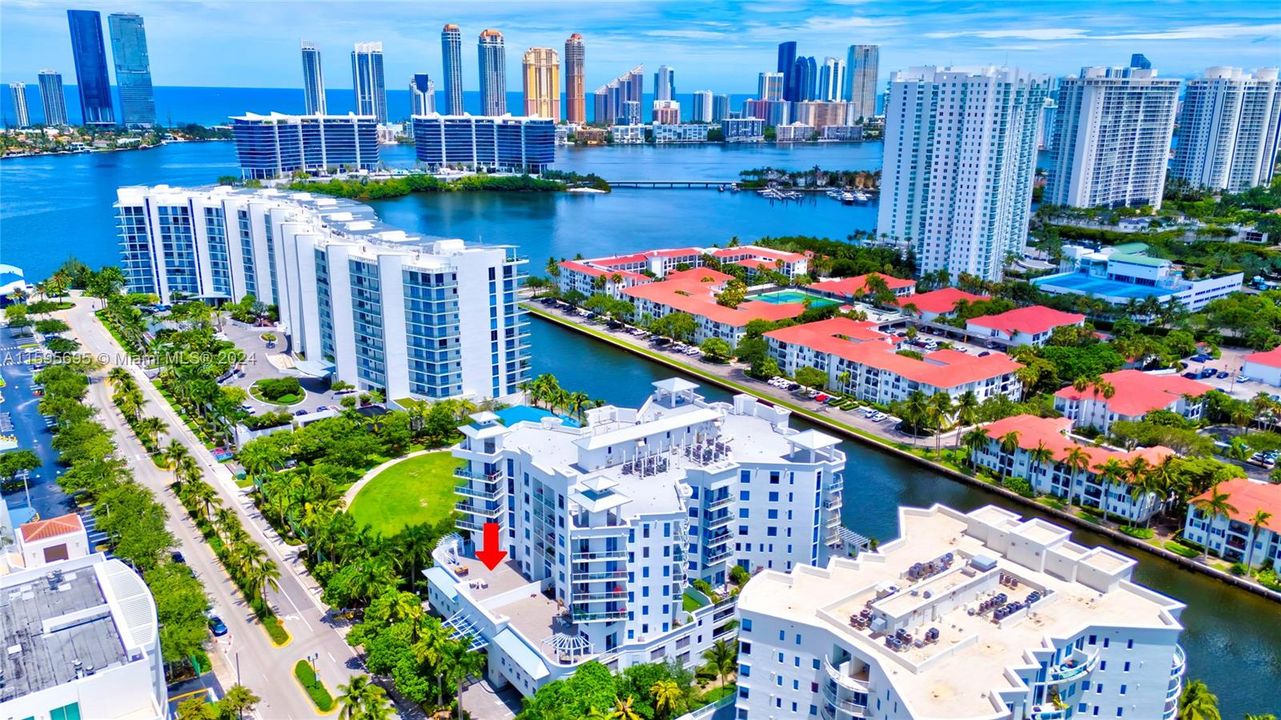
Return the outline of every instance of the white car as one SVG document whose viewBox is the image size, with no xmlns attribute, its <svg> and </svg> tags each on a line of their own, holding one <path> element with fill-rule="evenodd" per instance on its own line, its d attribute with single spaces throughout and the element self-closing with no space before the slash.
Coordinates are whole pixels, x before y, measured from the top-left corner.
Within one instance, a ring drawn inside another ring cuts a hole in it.
<svg viewBox="0 0 1281 720">
<path fill-rule="evenodd" d="M 871 416 L 871 420 L 878 423 L 886 419 L 887 415 L 884 413 L 878 411 Z"/>
</svg>

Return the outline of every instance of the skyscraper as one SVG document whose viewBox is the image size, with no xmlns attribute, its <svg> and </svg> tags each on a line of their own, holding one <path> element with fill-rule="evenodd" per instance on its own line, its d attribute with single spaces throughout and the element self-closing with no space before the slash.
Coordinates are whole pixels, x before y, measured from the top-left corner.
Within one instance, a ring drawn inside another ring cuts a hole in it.
<svg viewBox="0 0 1281 720">
<path fill-rule="evenodd" d="M 381 42 L 356 43 L 351 56 L 356 115 L 373 115 L 379 124 L 387 122 L 386 94 L 383 65 L 383 47 Z"/>
<path fill-rule="evenodd" d="M 39 83 L 44 114 L 44 124 L 48 126 L 64 126 L 68 124 L 67 112 L 62 77 L 60 73 L 50 69 L 44 69 L 39 72 Z"/>
<path fill-rule="evenodd" d="M 675 92 L 674 69 L 662 64 L 655 73 L 655 81 L 654 100 L 659 101 L 676 100 Z"/>
<path fill-rule="evenodd" d="M 1161 206 L 1176 110 L 1180 80 L 1159 78 L 1155 69 L 1087 67 L 1076 77 L 1063 78 L 1058 92 L 1055 133 L 1044 202 L 1051 204 L 1078 207 Z"/>
<path fill-rule="evenodd" d="M 796 59 L 791 80 L 795 86 L 794 97 L 788 98 L 785 91 L 785 99 L 792 101 L 802 101 L 815 99 L 817 94 L 818 66 L 816 59 L 811 56 L 801 56 Z"/>
<path fill-rule="evenodd" d="M 698 123 L 709 123 L 713 122 L 713 102 L 714 94 L 709 90 L 700 90 L 693 93 L 691 97 L 692 101 L 690 121 Z"/>
<path fill-rule="evenodd" d="M 1151 69 L 1152 66 L 1150 61 L 1143 53 L 1133 53 L 1130 62 L 1130 67 L 1142 69 Z"/>
<path fill-rule="evenodd" d="M 566 110 L 566 118 L 569 123 L 583 124 L 587 122 L 585 107 L 585 76 L 584 72 L 585 52 L 582 35 L 578 33 L 572 33 L 566 41 L 564 51 Z"/>
<path fill-rule="evenodd" d="M 877 90 L 879 45 L 851 45 L 848 50 L 845 73 L 846 82 L 845 89 L 845 99 L 851 102 L 850 114 L 853 120 L 871 118 L 876 115 L 876 98 Z"/>
<path fill-rule="evenodd" d="M 594 105 L 593 122 L 598 125 L 633 124 L 632 119 L 638 124 L 640 116 L 640 103 L 643 95 L 644 65 L 634 68 L 607 84 L 597 89 L 594 94 Z"/>
<path fill-rule="evenodd" d="M 111 88 L 108 71 L 100 13 L 96 11 L 78 10 L 67 10 L 73 55 L 82 115 L 82 122 L 86 125 L 115 125 Z"/>
<path fill-rule="evenodd" d="M 443 26 L 441 35 L 445 108 L 445 115 L 459 115 L 464 114 L 461 48 L 461 32 L 459 26 L 454 24 L 447 24 Z"/>
<path fill-rule="evenodd" d="M 783 74 L 783 99 L 790 100 L 800 100 L 796 95 L 796 88 L 793 82 L 793 75 L 797 54 L 797 44 L 794 40 L 778 44 L 777 62 L 776 71 Z"/>
<path fill-rule="evenodd" d="M 713 97 L 712 104 L 712 122 L 719 122 L 730 117 L 730 96 L 726 94 L 718 94 Z"/>
<path fill-rule="evenodd" d="M 1281 84 L 1277 68 L 1264 68 L 1251 73 L 1232 67 L 1210 67 L 1201 78 L 1188 81 L 1178 125 L 1179 141 L 1169 173 L 1195 187 L 1236 192 L 1271 182 L 1281 133 Z"/>
<path fill-rule="evenodd" d="M 127 127 L 149 127 L 154 125 L 156 120 L 155 104 L 143 18 L 139 15 L 131 13 L 112 13 L 108 18 L 117 89 L 120 97 L 122 122 Z"/>
<path fill-rule="evenodd" d="M 1022 252 L 1026 237 L 1036 158 L 1036 130 L 1049 80 L 1007 68 L 957 70 L 922 67 L 893 73 L 887 110 L 878 232 L 914 247 L 920 274 L 946 269 L 955 277 L 964 272 L 988 280 L 1000 280 L 1007 255 Z"/>
<path fill-rule="evenodd" d="M 412 109 L 411 115 L 425 115 L 435 113 L 435 101 L 434 97 L 435 89 L 434 83 L 426 73 L 416 73 L 411 76 L 410 88 Z"/>
<path fill-rule="evenodd" d="M 505 48 L 502 33 L 493 29 L 486 29 L 481 32 L 478 39 L 478 52 L 481 93 L 482 114 L 488 116 L 506 115 Z"/>
<path fill-rule="evenodd" d="M 12 101 L 15 111 L 15 122 L 13 127 L 22 128 L 30 127 L 30 117 L 26 93 L 26 84 L 22 82 L 16 82 L 9 85 Z"/>
<path fill-rule="evenodd" d="M 523 55 L 523 85 L 526 116 L 549 118 L 555 121 L 560 121 L 560 73 L 559 56 L 553 48 L 529 48 Z"/>
<path fill-rule="evenodd" d="M 783 100 L 785 81 L 785 74 L 777 72 L 761 72 L 758 77 L 758 88 L 757 97 L 761 100 Z"/>
<path fill-rule="evenodd" d="M 846 84 L 845 75 L 846 66 L 844 62 L 834 57 L 826 57 L 819 71 L 817 100 L 828 101 L 838 101 L 844 99 L 844 89 Z"/>
<path fill-rule="evenodd" d="M 304 87 L 304 99 L 305 115 L 326 114 L 327 110 L 321 55 L 319 51 L 311 41 L 302 41 L 301 47 Z"/>
</svg>

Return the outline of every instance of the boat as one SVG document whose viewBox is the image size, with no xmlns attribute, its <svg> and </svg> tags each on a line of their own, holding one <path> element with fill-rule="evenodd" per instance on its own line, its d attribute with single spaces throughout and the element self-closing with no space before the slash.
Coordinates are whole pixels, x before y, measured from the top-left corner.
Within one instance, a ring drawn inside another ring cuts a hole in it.
<svg viewBox="0 0 1281 720">
<path fill-rule="evenodd" d="M 726 191 L 726 185 L 722 184 L 718 186 L 718 192 L 722 192 L 722 193 Z"/>
<path fill-rule="evenodd" d="M 866 203 L 870 201 L 870 196 L 866 193 L 860 190 L 853 191 L 853 200 L 858 203 Z"/>
<path fill-rule="evenodd" d="M 855 194 L 847 191 L 842 193 L 840 199 L 843 204 L 850 205 L 854 204 L 855 200 Z"/>
</svg>

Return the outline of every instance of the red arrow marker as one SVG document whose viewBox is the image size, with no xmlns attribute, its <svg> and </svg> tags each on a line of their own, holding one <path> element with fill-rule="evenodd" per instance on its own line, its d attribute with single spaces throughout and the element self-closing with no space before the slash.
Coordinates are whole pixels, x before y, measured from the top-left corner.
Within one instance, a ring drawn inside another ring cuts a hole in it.
<svg viewBox="0 0 1281 720">
<path fill-rule="evenodd" d="M 483 547 L 475 552 L 475 557 L 486 565 L 491 571 L 507 557 L 507 552 L 499 548 L 499 523 L 488 522 L 483 524 Z"/>
</svg>

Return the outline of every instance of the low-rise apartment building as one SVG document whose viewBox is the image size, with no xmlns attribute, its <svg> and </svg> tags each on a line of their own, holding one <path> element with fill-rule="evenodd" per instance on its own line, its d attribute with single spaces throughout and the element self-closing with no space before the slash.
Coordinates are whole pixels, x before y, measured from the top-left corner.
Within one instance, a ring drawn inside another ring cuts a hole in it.
<svg viewBox="0 0 1281 720">
<path fill-rule="evenodd" d="M 1183 530 L 1185 538 L 1204 547 L 1207 551 L 1232 562 L 1248 563 L 1252 567 L 1270 568 L 1281 574 L 1281 485 L 1253 481 L 1245 478 L 1236 478 L 1223 483 L 1190 501 Z M 1227 514 L 1216 514 L 1202 504 L 1211 499 L 1216 492 L 1227 496 Z M 1263 522 L 1255 523 L 1262 517 L 1261 512 L 1268 515 Z"/>
<path fill-rule="evenodd" d="M 1157 410 L 1168 410 L 1195 422 L 1202 417 L 1205 394 L 1213 389 L 1210 385 L 1175 374 L 1153 374 L 1130 369 L 1103 374 L 1099 383 L 1092 383 L 1079 390 L 1072 384 L 1062 389 L 1054 395 L 1054 409 L 1072 421 L 1075 427 L 1091 427 L 1103 433 L 1108 432 L 1114 421 L 1137 421 Z"/>
<path fill-rule="evenodd" d="M 854 559 L 835 558 L 825 567 L 798 566 L 789 573 L 768 570 L 754 577 L 739 595 L 740 626 L 736 708 L 738 718 L 795 718 L 903 720 L 937 719 L 962 720 L 1101 718 L 1174 720 L 1185 668 L 1185 655 L 1178 643 L 1184 605 L 1134 582 L 1135 560 L 1105 548 L 1091 548 L 1071 542 L 1069 530 L 1040 519 L 1027 519 L 992 505 L 964 513 L 937 504 L 929 509 L 901 508 L 899 514 L 900 537 Z"/>
<path fill-rule="evenodd" d="M 662 123 L 656 122 L 651 125 L 655 144 L 677 144 L 702 143 L 707 142 L 709 125 L 693 123 Z"/>
<path fill-rule="evenodd" d="M 838 546 L 845 457 L 836 437 L 789 428 L 789 411 L 740 394 L 728 402 L 706 402 L 692 382 L 670 379 L 654 383 L 654 392 L 640 409 L 606 406 L 588 411 L 582 428 L 550 416 L 503 425 L 494 414 L 477 414 L 453 453 L 466 463 L 459 471 L 458 535 L 438 549 L 436 566 L 428 570 L 429 600 L 456 635 L 470 638 L 476 647 L 488 646 L 489 676 L 497 685 L 512 683 L 523 695 L 572 672 L 583 662 L 595 658 L 614 670 L 669 658 L 689 667 L 702 662 L 700 655 L 715 639 L 733 636 L 733 596 L 690 613 L 682 609 L 683 590 L 696 578 L 723 587 L 733 566 L 755 571 L 826 563 L 831 548 Z M 494 523 L 507 560 L 490 572 L 471 556 L 487 523 Z"/>
<path fill-rule="evenodd" d="M 974 294 L 952 287 L 946 287 L 924 293 L 912 294 L 904 300 L 900 300 L 899 304 L 906 312 L 910 312 L 925 322 L 933 322 L 942 317 L 951 316 L 962 302 L 971 303 L 989 300 L 989 296 Z"/>
<path fill-rule="evenodd" d="M 1281 346 L 1268 351 L 1253 353 L 1245 356 L 1241 374 L 1251 379 L 1271 385 L 1281 387 Z"/>
<path fill-rule="evenodd" d="M 768 302 L 760 300 L 745 300 L 732 307 L 717 304 L 717 296 L 734 277 L 725 273 L 707 268 L 694 268 L 687 270 L 671 272 L 661 281 L 624 288 L 621 293 L 623 299 L 633 302 L 636 320 L 656 319 L 678 312 L 689 314 L 696 320 L 696 326 L 693 341 L 698 344 L 712 337 L 724 340 L 734 347 L 743 339 L 747 324 L 754 320 L 775 321 L 796 318 L 807 310 L 802 302 Z"/>
<path fill-rule="evenodd" d="M 1132 472 L 1149 470 L 1175 454 L 1173 450 L 1160 446 L 1124 451 L 1073 439 L 1070 435 L 1072 421 L 1067 418 L 1043 418 L 1031 415 L 1017 415 L 980 426 L 989 440 L 971 451 L 971 463 L 1003 477 L 1018 477 L 1027 480 L 1035 492 L 1050 495 L 1136 523 L 1144 522 L 1160 509 L 1161 499 L 1151 492 L 1136 492 L 1131 482 Z"/>
<path fill-rule="evenodd" d="M 994 352 L 982 357 L 948 349 L 927 353 L 920 359 L 898 353 L 893 339 L 878 331 L 874 323 L 856 321 L 846 318 L 831 319 L 783 328 L 765 333 L 772 356 L 784 373 L 793 376 L 801 366 L 814 367 L 827 373 L 829 388 L 867 401 L 885 404 L 903 400 L 917 390 L 931 396 L 940 391 L 956 398 L 971 390 L 981 401 L 997 395 L 1017 397 L 1022 389 L 1016 374 L 1021 365 L 1003 353 Z"/>
<path fill-rule="evenodd" d="M 984 340 L 1008 346 L 1042 345 L 1048 340 L 1054 329 L 1059 327 L 1084 326 L 1085 315 L 1060 311 L 1045 306 L 1030 306 L 967 320 L 966 331 L 978 340 Z"/>
<path fill-rule="evenodd" d="M 752 245 L 744 245 L 722 248 L 692 247 L 658 249 L 607 257 L 561 261 L 558 285 L 563 294 L 575 289 L 587 296 L 601 291 L 620 299 L 625 288 L 663 278 L 673 271 L 704 267 L 709 257 L 720 263 L 737 264 L 747 269 L 749 275 L 758 274 L 767 269 L 794 279 L 809 272 L 809 258 L 804 254 L 778 250 Z"/>
<path fill-rule="evenodd" d="M 914 280 L 899 278 L 878 273 L 872 273 L 852 277 L 828 279 L 819 281 L 806 286 L 811 290 L 827 297 L 846 302 L 851 302 L 864 299 L 873 294 L 867 283 L 871 277 L 879 278 L 898 299 L 914 295 L 916 283 Z"/>
</svg>

